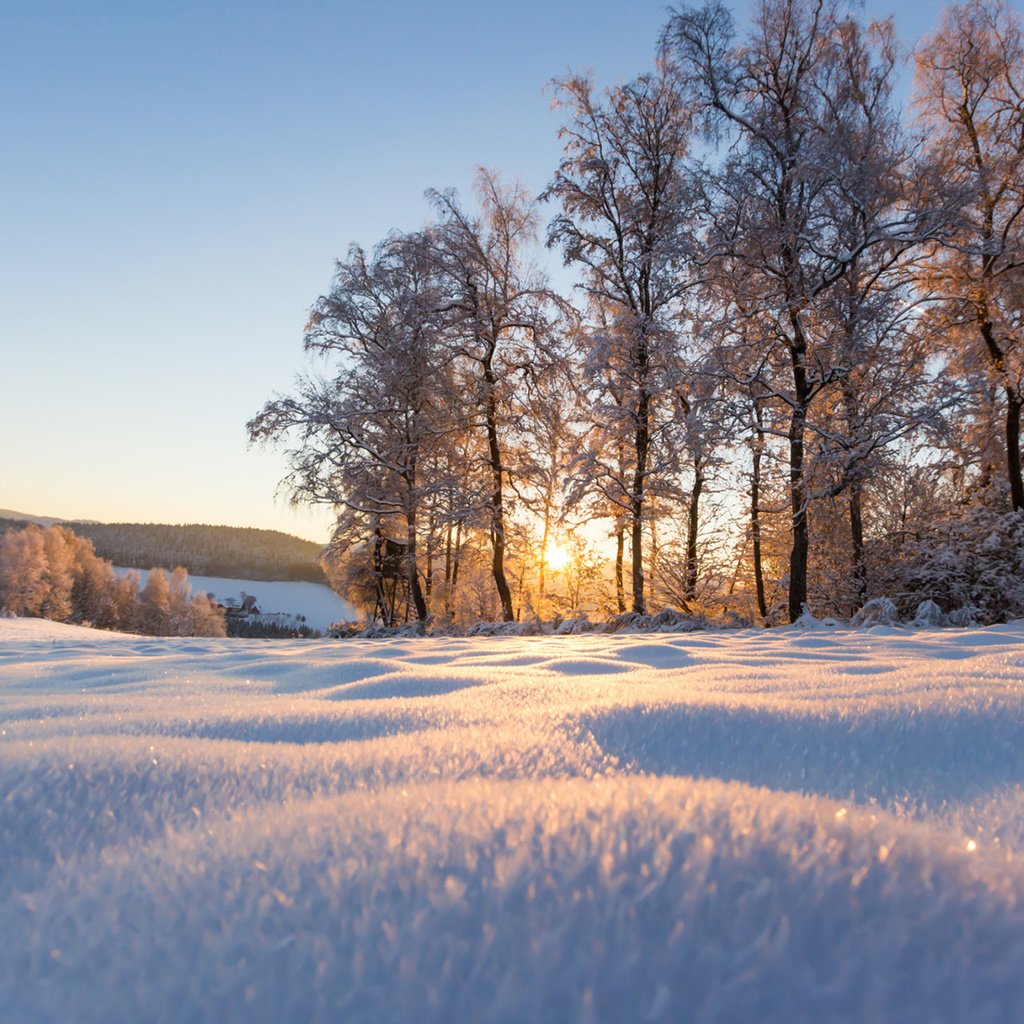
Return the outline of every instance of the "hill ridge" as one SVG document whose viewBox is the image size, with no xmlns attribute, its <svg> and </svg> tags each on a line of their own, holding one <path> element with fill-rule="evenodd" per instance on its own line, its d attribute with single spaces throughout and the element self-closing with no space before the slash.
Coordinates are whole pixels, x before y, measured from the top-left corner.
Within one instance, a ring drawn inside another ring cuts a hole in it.
<svg viewBox="0 0 1024 1024">
<path fill-rule="evenodd" d="M 192 575 L 273 581 L 326 582 L 318 561 L 322 545 L 276 530 L 263 528 L 192 523 L 184 524 L 140 523 L 103 523 L 16 514 L 0 516 L 0 531 L 33 522 L 42 525 L 61 525 L 92 541 L 99 556 L 126 568 L 148 569 L 158 567 L 170 569 L 182 564 Z"/>
</svg>

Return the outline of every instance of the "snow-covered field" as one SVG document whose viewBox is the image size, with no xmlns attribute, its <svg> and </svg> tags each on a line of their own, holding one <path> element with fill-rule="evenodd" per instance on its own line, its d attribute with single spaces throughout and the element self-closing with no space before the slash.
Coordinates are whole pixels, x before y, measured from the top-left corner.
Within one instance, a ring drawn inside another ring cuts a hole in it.
<svg viewBox="0 0 1024 1024">
<path fill-rule="evenodd" d="M 1024 624 L 958 631 L 807 631 L 328 642 L 132 638 L 27 620 L 0 620 L 0 1017 L 6 1023 L 116 1021 L 492 1021 L 1024 1021 Z"/>
<path fill-rule="evenodd" d="M 304 616 L 306 626 L 322 632 L 334 623 L 358 619 L 358 613 L 328 586 L 307 582 L 263 581 L 189 575 L 188 580 L 193 593 L 212 593 L 217 601 L 222 603 L 231 600 L 240 606 L 243 594 L 255 596 L 261 612 L 270 615 L 281 613 L 296 616 Z M 140 586 L 145 584 L 149 571 L 115 568 L 118 574 L 133 572 L 140 577 Z"/>
</svg>

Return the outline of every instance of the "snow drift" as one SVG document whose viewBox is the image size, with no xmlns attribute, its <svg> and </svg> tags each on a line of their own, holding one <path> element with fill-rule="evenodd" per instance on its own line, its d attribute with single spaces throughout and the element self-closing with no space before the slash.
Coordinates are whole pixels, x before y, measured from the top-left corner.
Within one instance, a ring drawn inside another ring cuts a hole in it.
<svg viewBox="0 0 1024 1024">
<path fill-rule="evenodd" d="M 0 620 L 0 1000 L 6 1021 L 633 1021 L 859 1020 L 1004 1021 L 1024 1017 L 1024 875 L 1017 861 L 1024 846 L 1024 624 L 959 631 L 848 630 L 326 642 L 133 638 L 26 620 Z"/>
</svg>

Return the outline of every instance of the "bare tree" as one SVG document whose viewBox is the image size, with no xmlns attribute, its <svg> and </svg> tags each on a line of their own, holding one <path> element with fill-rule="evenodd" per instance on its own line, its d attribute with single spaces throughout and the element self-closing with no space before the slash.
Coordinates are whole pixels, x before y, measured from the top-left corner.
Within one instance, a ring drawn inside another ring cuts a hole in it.
<svg viewBox="0 0 1024 1024">
<path fill-rule="evenodd" d="M 870 46 L 859 23 L 840 16 L 833 0 L 759 0 L 747 39 L 737 41 L 731 13 L 720 1 L 675 13 L 663 34 L 663 52 L 673 60 L 683 86 L 702 105 L 709 134 L 730 144 L 714 182 L 710 241 L 723 320 L 754 320 L 767 350 L 748 354 L 745 366 L 737 368 L 738 380 L 759 380 L 769 400 L 786 407 L 792 540 L 788 609 L 792 621 L 803 612 L 807 599 L 809 541 L 808 430 L 816 399 L 843 376 L 831 335 L 822 320 L 823 303 L 854 262 L 873 247 L 909 245 L 920 235 L 919 214 L 900 204 L 879 204 L 880 216 L 858 216 L 876 182 L 861 168 L 866 129 L 877 126 L 880 141 L 893 57 L 884 35 Z"/>
<path fill-rule="evenodd" d="M 417 618 L 425 620 L 428 610 L 421 583 L 418 557 L 419 517 L 428 493 L 444 481 L 424 478 L 422 467 L 451 432 L 451 386 L 445 382 L 446 362 L 441 348 L 438 311 L 442 299 L 423 235 L 395 235 L 379 246 L 371 259 L 356 245 L 339 265 L 332 290 L 315 303 L 306 331 L 305 350 L 335 360 L 331 377 L 307 376 L 299 381 L 297 395 L 274 397 L 248 425 L 252 441 L 281 441 L 291 437 L 289 485 L 296 500 L 331 504 L 342 511 L 338 530 L 376 538 L 375 554 L 380 559 L 387 526 L 394 523 L 402 530 L 399 543 L 404 546 L 405 572 Z"/>
<path fill-rule="evenodd" d="M 510 463 L 510 439 L 522 410 L 520 390 L 525 376 L 542 370 L 551 338 L 551 307 L 555 299 L 541 275 L 526 259 L 538 229 L 536 205 L 518 184 L 506 187 L 495 172 L 480 168 L 474 185 L 480 212 L 474 216 L 462 208 L 454 191 L 428 192 L 440 219 L 430 238 L 434 265 L 444 282 L 447 343 L 460 380 L 468 428 L 481 434 L 487 446 L 483 455 L 491 483 L 486 508 L 492 553 L 491 569 L 505 620 L 514 619 L 514 608 L 505 565 L 508 546 L 507 481 L 516 471 Z"/>
<path fill-rule="evenodd" d="M 979 368 L 1001 390 L 1004 403 L 1006 466 L 1012 509 L 1024 509 L 1024 482 L 1021 457 L 1021 412 L 1024 407 L 1024 218 L 1024 27 L 1020 16 L 1001 0 L 973 0 L 947 10 L 939 27 L 917 50 L 916 105 L 927 132 L 929 155 L 934 163 L 935 205 L 946 204 L 953 218 L 949 229 L 923 270 L 923 279 L 943 297 L 948 328 L 946 350 L 961 369 Z"/>
<path fill-rule="evenodd" d="M 643 534 L 651 486 L 668 451 L 660 436 L 669 429 L 674 417 L 665 400 L 678 392 L 677 336 L 671 313 L 687 284 L 683 272 L 687 260 L 686 231 L 691 210 L 685 161 L 689 150 L 691 119 L 669 75 L 660 70 L 597 96 L 590 79 L 573 75 L 556 83 L 556 102 L 569 113 L 569 123 L 561 129 L 566 155 L 543 197 L 558 200 L 562 209 L 549 228 L 548 243 L 561 248 L 566 265 L 578 264 L 584 273 L 582 286 L 602 316 L 587 363 L 596 409 L 616 465 L 605 462 L 607 480 L 614 481 L 616 470 L 628 474 L 607 496 L 613 504 L 625 502 L 632 544 L 632 606 L 634 612 L 645 612 Z"/>
</svg>

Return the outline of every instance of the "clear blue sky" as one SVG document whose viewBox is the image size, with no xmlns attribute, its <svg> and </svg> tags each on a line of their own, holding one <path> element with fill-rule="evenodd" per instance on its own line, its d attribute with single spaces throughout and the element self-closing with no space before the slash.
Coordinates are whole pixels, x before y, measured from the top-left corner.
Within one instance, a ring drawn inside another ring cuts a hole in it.
<svg viewBox="0 0 1024 1024">
<path fill-rule="evenodd" d="M 544 84 L 569 68 L 592 68 L 605 83 L 631 77 L 649 67 L 666 4 L 644 0 L 523 0 L 519 3 L 330 2 L 0 2 L 0 506 L 30 513 L 115 521 L 205 522 L 271 527 L 325 541 L 329 517 L 295 513 L 273 495 L 285 467 L 281 454 L 247 447 L 244 425 L 274 390 L 286 390 L 304 364 L 300 338 L 307 308 L 329 284 L 334 261 L 353 240 L 371 246 L 392 228 L 415 229 L 427 216 L 423 190 L 453 185 L 466 192 L 476 165 L 496 166 L 538 192 L 558 162 L 557 115 L 550 111 Z M 902 3 L 897 24 L 908 40 L 930 27 L 941 4 Z M 870 0 L 870 14 L 886 13 L 891 5 Z"/>
</svg>

